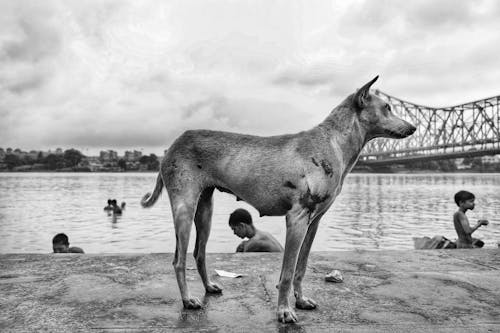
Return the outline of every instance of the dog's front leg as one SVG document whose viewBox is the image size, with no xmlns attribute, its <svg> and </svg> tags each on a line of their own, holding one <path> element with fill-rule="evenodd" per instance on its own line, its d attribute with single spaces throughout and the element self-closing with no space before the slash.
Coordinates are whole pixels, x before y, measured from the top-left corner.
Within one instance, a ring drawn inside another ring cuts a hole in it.
<svg viewBox="0 0 500 333">
<path fill-rule="evenodd" d="M 310 310 L 317 308 L 317 303 L 312 299 L 303 296 L 302 289 L 302 281 L 305 274 L 309 253 L 319 225 L 319 222 L 323 214 L 321 214 L 314 218 L 314 219 L 310 224 L 300 250 L 295 271 L 293 286 L 294 288 L 294 293 L 296 300 L 296 307 L 300 309 Z"/>
<path fill-rule="evenodd" d="M 287 230 L 286 235 L 285 249 L 283 259 L 282 268 L 279 285 L 278 308 L 277 313 L 278 321 L 286 323 L 298 321 L 294 310 L 290 306 L 289 301 L 289 297 L 292 281 L 294 277 L 297 260 L 298 255 L 308 229 L 309 219 L 309 212 L 304 209 L 300 208 L 300 210 L 292 210 L 287 214 L 286 221 Z"/>
</svg>

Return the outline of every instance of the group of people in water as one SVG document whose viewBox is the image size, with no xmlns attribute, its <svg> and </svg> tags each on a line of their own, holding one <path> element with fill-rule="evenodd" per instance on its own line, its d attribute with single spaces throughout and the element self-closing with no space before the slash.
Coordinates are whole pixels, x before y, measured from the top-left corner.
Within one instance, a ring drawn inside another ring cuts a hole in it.
<svg viewBox="0 0 500 333">
<path fill-rule="evenodd" d="M 458 209 L 453 216 L 453 224 L 458 237 L 457 241 L 453 242 L 441 236 L 436 236 L 431 239 L 426 236 L 418 240 L 422 241 L 417 245 L 417 239 L 415 242 L 416 249 L 445 248 L 478 248 L 483 247 L 484 243 L 480 240 L 472 237 L 473 233 L 482 226 L 488 226 L 489 220 L 478 220 L 477 224 L 471 227 L 466 212 L 475 208 L 475 197 L 473 193 L 463 190 L 458 192 L 453 196 Z M 254 224 L 250 213 L 246 209 L 238 208 L 230 214 L 228 223 L 234 234 L 240 238 L 245 239 L 236 247 L 236 252 L 283 252 L 283 246 L 270 233 L 257 229 Z M 68 236 L 63 233 L 55 235 L 52 241 L 54 253 L 84 253 L 82 249 L 78 247 L 70 247 Z M 123 201 L 119 207 L 116 199 L 108 199 L 107 204 L 103 209 L 110 214 L 117 215 L 121 215 L 127 204 Z"/>
<path fill-rule="evenodd" d="M 106 211 L 109 213 L 120 215 L 122 214 L 123 210 L 125 210 L 126 203 L 124 202 L 123 201 L 119 207 L 116 199 L 109 199 L 107 200 L 107 204 L 104 208 L 104 211 Z"/>
</svg>

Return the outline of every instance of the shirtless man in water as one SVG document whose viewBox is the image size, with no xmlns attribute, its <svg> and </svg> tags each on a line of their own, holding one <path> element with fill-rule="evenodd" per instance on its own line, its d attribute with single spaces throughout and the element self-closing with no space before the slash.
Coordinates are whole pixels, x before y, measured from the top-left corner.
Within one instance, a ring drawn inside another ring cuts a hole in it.
<svg viewBox="0 0 500 333">
<path fill-rule="evenodd" d="M 283 252 L 283 248 L 281 245 L 270 233 L 259 230 L 253 225 L 252 218 L 249 212 L 241 208 L 236 210 L 230 215 L 229 224 L 235 235 L 241 238 L 250 238 L 246 241 L 244 241 L 238 245 L 236 252 Z"/>
<path fill-rule="evenodd" d="M 70 247 L 69 244 L 69 239 L 67 235 L 63 233 L 59 233 L 53 237 L 52 244 L 53 242 L 53 253 L 84 253 L 83 249 L 82 249 L 78 247 Z"/>
<path fill-rule="evenodd" d="M 454 200 L 459 208 L 457 212 L 456 211 L 453 218 L 454 222 L 454 226 L 458 236 L 457 244 L 457 248 L 470 248 L 481 247 L 485 244 L 481 241 L 477 239 L 471 237 L 473 232 L 483 225 L 488 225 L 488 220 L 478 220 L 478 222 L 475 226 L 471 228 L 467 217 L 465 214 L 468 209 L 473 210 L 475 206 L 474 199 L 475 201 L 475 197 L 473 193 L 466 191 L 460 191 L 455 194 Z"/>
</svg>

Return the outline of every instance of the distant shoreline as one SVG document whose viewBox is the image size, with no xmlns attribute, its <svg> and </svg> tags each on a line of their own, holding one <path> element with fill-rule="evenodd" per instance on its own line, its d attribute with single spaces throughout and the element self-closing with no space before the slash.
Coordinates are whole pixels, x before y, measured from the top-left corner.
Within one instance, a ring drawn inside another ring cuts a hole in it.
<svg viewBox="0 0 500 333">
<path fill-rule="evenodd" d="M 466 169 L 450 171 L 436 170 L 415 170 L 409 169 L 387 170 L 382 171 L 378 170 L 373 171 L 362 169 L 364 170 L 353 170 L 349 173 L 360 174 L 426 174 L 430 173 L 437 174 L 462 174 L 467 173 L 496 174 L 500 174 L 499 171 Z M 111 170 L 108 171 L 104 170 L 95 171 L 63 170 L 0 170 L 0 173 L 69 173 L 100 173 L 104 174 L 113 173 L 158 173 L 158 170 L 121 170 L 123 171 Z"/>
<path fill-rule="evenodd" d="M 106 171 L 86 171 L 64 170 L 0 170 L 0 173 L 106 173 L 156 173 L 159 171 L 151 170 L 130 170 L 118 171 L 114 170 Z"/>
</svg>

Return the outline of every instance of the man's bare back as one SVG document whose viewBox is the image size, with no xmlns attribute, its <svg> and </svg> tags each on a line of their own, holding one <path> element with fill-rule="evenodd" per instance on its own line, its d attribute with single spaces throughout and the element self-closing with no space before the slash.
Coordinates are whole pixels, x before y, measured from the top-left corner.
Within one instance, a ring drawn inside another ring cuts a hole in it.
<svg viewBox="0 0 500 333">
<path fill-rule="evenodd" d="M 256 229 L 255 235 L 247 241 L 243 241 L 237 248 L 237 252 L 282 252 L 283 248 L 281 245 L 270 233 Z"/>
<path fill-rule="evenodd" d="M 264 231 L 258 230 L 253 224 L 252 218 L 249 212 L 246 209 L 238 208 L 230 215 L 229 224 L 235 235 L 241 238 L 248 238 L 248 240 L 242 242 L 237 246 L 236 252 L 282 252 L 284 250 L 280 243 L 269 233 Z"/>
</svg>

